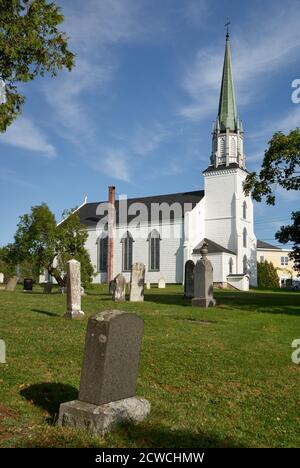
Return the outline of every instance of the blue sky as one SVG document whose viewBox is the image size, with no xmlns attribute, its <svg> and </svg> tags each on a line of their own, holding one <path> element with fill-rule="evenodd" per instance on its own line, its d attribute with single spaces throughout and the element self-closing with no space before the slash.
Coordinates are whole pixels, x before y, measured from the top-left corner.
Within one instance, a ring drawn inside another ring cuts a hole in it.
<svg viewBox="0 0 300 468">
<path fill-rule="evenodd" d="M 292 81 L 300 78 L 300 2 L 292 0 L 275 0 L 229 1 L 217 0 L 71 0 L 57 0 L 66 18 L 62 28 L 70 35 L 70 47 L 76 54 L 76 66 L 71 73 L 63 72 L 56 79 L 42 78 L 20 87 L 27 98 L 22 115 L 0 139 L 0 181 L 1 217 L 0 246 L 12 241 L 19 215 L 30 211 L 30 206 L 46 202 L 59 219 L 64 209 L 81 205 L 86 194 L 89 202 L 107 199 L 107 185 L 115 185 L 118 195 L 139 196 L 203 189 L 202 171 L 208 166 L 211 149 L 211 126 L 217 112 L 225 43 L 225 24 L 227 15 L 231 21 L 231 48 L 238 112 L 244 124 L 247 170 L 256 170 L 260 167 L 267 142 L 276 130 L 289 131 L 300 124 L 300 105 L 291 102 Z M 298 209 L 299 194 L 278 190 L 276 207 L 268 207 L 263 203 L 255 205 L 256 237 L 271 242 L 278 227 L 288 223 L 290 211 Z"/>
</svg>

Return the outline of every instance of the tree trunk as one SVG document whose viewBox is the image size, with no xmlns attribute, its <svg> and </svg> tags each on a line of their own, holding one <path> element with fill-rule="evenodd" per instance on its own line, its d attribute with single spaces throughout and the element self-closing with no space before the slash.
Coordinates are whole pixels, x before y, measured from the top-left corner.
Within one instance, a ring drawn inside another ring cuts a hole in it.
<svg viewBox="0 0 300 468">
<path fill-rule="evenodd" d="M 55 278 L 55 279 L 57 283 L 60 287 L 65 287 L 66 285 L 66 277 L 62 278 L 58 270 L 51 265 L 49 265 L 48 268 L 48 273 Z"/>
</svg>

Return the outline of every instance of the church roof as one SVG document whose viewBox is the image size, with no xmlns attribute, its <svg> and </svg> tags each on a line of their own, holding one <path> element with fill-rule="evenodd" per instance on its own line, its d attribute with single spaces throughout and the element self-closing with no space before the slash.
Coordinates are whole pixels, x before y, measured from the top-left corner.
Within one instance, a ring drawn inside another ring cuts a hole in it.
<svg viewBox="0 0 300 468">
<path fill-rule="evenodd" d="M 204 242 L 207 244 L 208 252 L 209 253 L 222 253 L 222 252 L 231 254 L 232 255 L 236 255 L 234 252 L 228 249 L 227 249 L 211 240 L 206 238 L 204 238 L 193 250 L 193 254 L 200 254 L 200 250 Z"/>
<path fill-rule="evenodd" d="M 270 250 L 268 249 L 277 250 L 283 250 L 280 247 L 274 246 L 270 244 L 260 240 L 257 240 L 257 248 L 259 249 Z"/>
<path fill-rule="evenodd" d="M 151 204 L 155 203 L 157 204 L 166 203 L 170 208 L 173 203 L 179 203 L 181 207 L 180 218 L 182 219 L 184 215 L 184 211 L 189 211 L 186 205 L 189 204 L 192 210 L 196 205 L 204 196 L 204 190 L 200 190 L 198 191 L 176 193 L 174 194 L 159 195 L 144 197 L 127 199 L 127 223 L 134 219 L 139 213 L 129 214 L 128 213 L 129 208 L 135 203 L 141 203 L 146 206 L 149 218 L 151 214 Z M 108 213 L 101 215 L 96 214 L 97 207 L 102 203 L 107 203 L 107 201 L 101 202 L 87 203 L 78 209 L 78 210 L 81 223 L 89 227 L 95 227 L 98 222 Z M 115 204 L 116 212 L 116 223 L 119 224 L 119 213 L 120 201 L 116 200 Z M 175 209 L 174 215 L 174 219 L 179 219 Z M 149 222 L 150 218 L 144 219 L 142 217 L 141 221 Z M 152 216 L 152 221 L 156 221 L 155 220 Z"/>
<path fill-rule="evenodd" d="M 203 173 L 214 172 L 224 169 L 224 168 L 229 169 L 233 169 L 238 168 L 243 170 L 248 173 L 250 172 L 248 171 L 247 170 L 247 169 L 240 167 L 238 163 L 230 163 L 229 165 L 225 167 L 224 165 L 220 165 L 217 167 L 210 165 L 207 169 L 203 171 Z"/>
<path fill-rule="evenodd" d="M 225 131 L 227 127 L 228 128 L 233 131 L 235 131 L 237 126 L 237 114 L 235 94 L 233 80 L 230 48 L 229 35 L 227 32 L 226 38 L 226 42 L 224 62 L 221 89 L 219 103 L 218 117 L 220 129 L 221 131 Z"/>
</svg>

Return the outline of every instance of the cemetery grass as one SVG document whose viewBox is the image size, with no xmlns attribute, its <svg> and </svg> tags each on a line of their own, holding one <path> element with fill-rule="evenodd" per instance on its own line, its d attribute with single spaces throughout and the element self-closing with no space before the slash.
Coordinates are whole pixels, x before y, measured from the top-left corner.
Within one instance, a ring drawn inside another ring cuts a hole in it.
<svg viewBox="0 0 300 468">
<path fill-rule="evenodd" d="M 164 290 L 155 288 L 145 291 L 145 303 L 113 303 L 107 293 L 107 286 L 95 286 L 81 302 L 86 317 L 82 322 L 63 319 L 66 297 L 56 292 L 46 296 L 38 285 L 32 293 L 23 293 L 19 286 L 15 293 L 0 292 L 0 338 L 5 339 L 7 350 L 6 364 L 0 364 L 0 447 L 7 447 L 220 447 L 298 447 L 300 442 L 300 364 L 294 364 L 291 359 L 291 342 L 300 336 L 300 293 L 285 291 L 253 291 L 246 293 L 231 291 L 215 291 L 217 307 L 209 310 L 193 308 L 188 300 L 182 298 L 182 286 L 169 286 Z M 88 316 L 98 311 L 113 308 L 138 313 L 144 320 L 145 326 L 137 393 L 151 401 L 151 413 L 147 420 L 137 426 L 127 425 L 104 437 L 98 438 L 81 431 L 57 427 L 58 404 L 77 398 L 87 322 Z"/>
</svg>

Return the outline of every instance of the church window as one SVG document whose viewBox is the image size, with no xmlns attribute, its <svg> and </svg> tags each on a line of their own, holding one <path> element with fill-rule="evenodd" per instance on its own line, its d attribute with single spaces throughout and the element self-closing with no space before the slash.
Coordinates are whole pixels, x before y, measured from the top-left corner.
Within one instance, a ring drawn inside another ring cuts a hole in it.
<svg viewBox="0 0 300 468">
<path fill-rule="evenodd" d="M 247 204 L 245 200 L 243 203 L 243 219 L 246 219 L 247 217 Z"/>
<path fill-rule="evenodd" d="M 231 257 L 229 260 L 229 274 L 232 274 L 233 272 L 233 261 Z"/>
<path fill-rule="evenodd" d="M 107 272 L 107 268 L 108 250 L 108 236 L 105 232 L 99 239 L 99 271 L 102 272 Z"/>
<path fill-rule="evenodd" d="M 219 164 L 225 164 L 226 162 L 226 139 L 227 138 L 223 137 L 218 141 L 220 141 L 220 145 L 219 160 Z"/>
<path fill-rule="evenodd" d="M 247 257 L 248 256 L 244 255 L 243 260 L 243 273 L 246 274 L 247 274 L 248 270 L 248 264 Z"/>
<path fill-rule="evenodd" d="M 155 230 L 152 230 L 148 237 L 149 247 L 149 271 L 159 271 L 160 269 L 160 237 L 159 233 Z"/>
<path fill-rule="evenodd" d="M 243 233 L 243 247 L 246 248 L 247 246 L 247 230 L 248 229 L 244 228 Z"/>
<path fill-rule="evenodd" d="M 125 235 L 123 237 L 121 241 L 122 243 L 122 270 L 125 271 L 130 271 L 132 266 L 133 250 L 133 239 L 130 233 L 127 231 Z"/>
<path fill-rule="evenodd" d="M 235 163 L 237 159 L 236 155 L 237 155 L 236 141 L 234 137 L 231 137 L 230 142 L 230 158 L 229 162 L 231 163 Z"/>
</svg>

